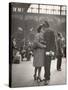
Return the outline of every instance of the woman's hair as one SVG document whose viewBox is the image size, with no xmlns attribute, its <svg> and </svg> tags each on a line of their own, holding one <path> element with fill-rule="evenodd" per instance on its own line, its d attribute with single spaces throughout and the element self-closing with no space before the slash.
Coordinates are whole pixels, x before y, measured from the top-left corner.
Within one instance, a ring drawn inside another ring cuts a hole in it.
<svg viewBox="0 0 68 90">
<path fill-rule="evenodd" d="M 46 21 L 44 21 L 43 25 L 45 28 L 49 28 L 49 23 Z"/>
<path fill-rule="evenodd" d="M 62 36 L 63 35 L 59 32 L 56 34 L 59 35 L 57 36 L 61 38 Z"/>
<path fill-rule="evenodd" d="M 42 25 L 41 25 L 37 28 L 37 32 L 40 33 L 41 31 Z"/>
<path fill-rule="evenodd" d="M 37 28 L 37 32 L 40 33 L 42 27 L 49 28 L 49 23 L 47 21 L 43 21 L 45 22 Z"/>
</svg>

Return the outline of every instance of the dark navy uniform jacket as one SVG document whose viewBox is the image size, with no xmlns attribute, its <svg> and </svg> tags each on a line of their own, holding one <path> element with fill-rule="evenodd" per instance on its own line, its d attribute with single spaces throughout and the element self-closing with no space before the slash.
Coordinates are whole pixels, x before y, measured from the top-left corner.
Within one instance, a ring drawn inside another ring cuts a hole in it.
<svg viewBox="0 0 68 90">
<path fill-rule="evenodd" d="M 48 29 L 46 30 L 45 31 L 44 36 L 44 40 L 46 43 L 46 47 L 45 51 L 50 51 L 51 50 L 55 52 L 56 50 L 56 49 L 55 36 L 55 34 L 53 30 Z"/>
</svg>

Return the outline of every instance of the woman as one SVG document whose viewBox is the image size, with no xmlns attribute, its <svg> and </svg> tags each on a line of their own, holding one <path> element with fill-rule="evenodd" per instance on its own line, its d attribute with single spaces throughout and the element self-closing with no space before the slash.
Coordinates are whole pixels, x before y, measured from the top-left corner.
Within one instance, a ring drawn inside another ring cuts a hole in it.
<svg viewBox="0 0 68 90">
<path fill-rule="evenodd" d="M 34 57 L 33 66 L 35 67 L 34 76 L 34 80 L 42 81 L 41 80 L 40 74 L 41 72 L 41 68 L 44 64 L 44 51 L 45 49 L 43 48 L 46 48 L 45 42 L 43 40 L 43 34 L 44 32 L 42 24 L 40 27 L 39 25 L 39 28 L 37 30 L 37 34 L 35 35 L 34 44 Z M 37 75 L 38 72 L 38 77 Z"/>
</svg>

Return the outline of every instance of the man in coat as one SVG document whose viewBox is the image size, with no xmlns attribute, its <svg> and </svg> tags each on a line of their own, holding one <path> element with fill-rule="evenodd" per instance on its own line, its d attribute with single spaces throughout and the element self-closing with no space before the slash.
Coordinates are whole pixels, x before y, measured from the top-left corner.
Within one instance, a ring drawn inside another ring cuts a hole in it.
<svg viewBox="0 0 68 90">
<path fill-rule="evenodd" d="M 57 70 L 60 71 L 61 71 L 61 66 L 63 53 L 63 45 L 62 38 L 62 34 L 58 32 L 57 35 L 58 35 L 57 42 Z"/>
<path fill-rule="evenodd" d="M 48 83 L 50 79 L 50 72 L 51 60 L 51 56 L 50 52 L 55 52 L 56 47 L 55 40 L 55 36 L 54 31 L 53 31 L 49 29 L 49 25 L 47 21 L 46 20 L 44 24 L 43 24 L 45 32 L 44 35 L 44 40 L 46 43 L 45 55 L 44 64 L 44 72 L 45 70 L 44 76 L 45 80 L 44 78 L 45 83 L 43 84 L 48 85 Z"/>
</svg>

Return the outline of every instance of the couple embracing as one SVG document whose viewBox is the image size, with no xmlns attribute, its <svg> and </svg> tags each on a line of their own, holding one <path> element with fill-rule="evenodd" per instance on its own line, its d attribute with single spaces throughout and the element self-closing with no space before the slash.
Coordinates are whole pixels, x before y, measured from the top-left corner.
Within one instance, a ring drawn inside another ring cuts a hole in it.
<svg viewBox="0 0 68 90">
<path fill-rule="evenodd" d="M 47 21 L 46 21 L 41 25 L 39 26 L 37 30 L 37 34 L 35 35 L 34 44 L 33 42 L 33 47 L 34 51 L 32 52 L 34 52 L 34 56 L 33 65 L 35 67 L 34 72 L 34 80 L 41 81 L 39 82 L 43 81 L 41 79 L 41 70 L 44 65 L 44 84 L 47 85 L 50 79 L 50 73 L 51 59 L 51 55 L 55 53 L 51 53 L 55 51 L 55 38 L 54 31 L 53 31 L 49 29 L 49 25 Z"/>
</svg>

